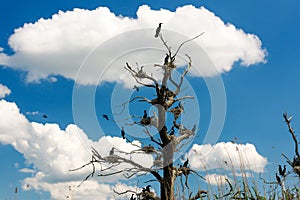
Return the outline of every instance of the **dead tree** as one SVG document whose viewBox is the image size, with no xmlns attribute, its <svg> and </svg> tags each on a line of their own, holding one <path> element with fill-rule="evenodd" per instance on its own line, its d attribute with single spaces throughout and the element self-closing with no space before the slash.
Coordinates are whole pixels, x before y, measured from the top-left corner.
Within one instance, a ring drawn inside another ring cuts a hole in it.
<svg viewBox="0 0 300 200">
<path fill-rule="evenodd" d="M 86 180 L 95 174 L 99 170 L 98 176 L 109 176 L 122 173 L 126 178 L 130 178 L 136 175 L 147 174 L 152 174 L 155 179 L 160 185 L 160 198 L 152 192 L 144 188 L 141 192 L 129 191 L 122 192 L 114 191 L 118 194 L 126 194 L 124 193 L 135 194 L 140 199 L 150 199 L 175 200 L 176 196 L 174 189 L 176 178 L 184 176 L 186 180 L 182 187 L 189 188 L 188 181 L 188 177 L 192 174 L 203 178 L 190 168 L 188 164 L 178 167 L 174 165 L 174 153 L 180 150 L 184 142 L 194 137 L 197 132 L 196 125 L 190 129 L 186 127 L 178 120 L 184 110 L 183 100 L 194 99 L 189 95 L 178 97 L 181 91 L 184 80 L 192 65 L 192 60 L 190 56 L 186 54 L 187 65 L 177 80 L 173 79 L 172 73 L 177 67 L 175 61 L 180 49 L 184 44 L 197 38 L 203 34 L 203 32 L 195 37 L 181 43 L 176 51 L 172 52 L 170 47 L 164 39 L 161 33 L 159 37 L 167 51 L 162 63 L 153 65 L 160 70 L 163 76 L 160 81 L 145 71 L 143 67 L 133 67 L 130 63 L 126 63 L 125 68 L 135 80 L 139 88 L 144 87 L 154 91 L 154 98 L 150 99 L 143 96 L 136 96 L 128 102 L 123 104 L 125 106 L 134 101 L 145 102 L 151 106 L 156 106 L 156 112 L 154 116 L 151 116 L 144 111 L 144 114 L 140 121 L 133 122 L 144 127 L 144 131 L 149 137 L 149 142 L 154 145 L 145 145 L 131 152 L 123 152 L 116 148 L 113 148 L 108 156 L 100 155 L 96 149 L 92 148 L 92 158 L 90 162 L 75 170 L 80 169 L 88 165 L 92 165 L 92 172 L 84 179 Z M 137 163 L 132 159 L 125 156 L 132 155 L 137 153 L 149 154 L 155 157 L 153 166 L 149 168 Z M 186 199 L 199 199 L 206 195 L 206 191 L 198 190 L 192 196 L 192 191 Z M 120 166 L 123 162 L 131 166 L 111 173 L 110 169 Z M 148 126 L 154 126 L 158 133 L 156 138 L 151 135 L 148 130 Z M 168 113 L 174 116 L 171 124 L 167 124 L 166 117 Z M 95 168 L 100 163 L 100 169 Z M 176 88 L 172 90 L 169 88 Z"/>
<path fill-rule="evenodd" d="M 292 162 L 286 155 L 282 154 L 287 160 L 287 163 L 292 167 L 294 172 L 300 177 L 300 156 L 298 148 L 298 142 L 296 137 L 295 132 L 291 125 L 292 116 L 289 117 L 287 113 L 283 113 L 283 116 L 284 120 L 288 127 L 288 131 L 289 131 L 295 144 L 295 155 Z"/>
</svg>

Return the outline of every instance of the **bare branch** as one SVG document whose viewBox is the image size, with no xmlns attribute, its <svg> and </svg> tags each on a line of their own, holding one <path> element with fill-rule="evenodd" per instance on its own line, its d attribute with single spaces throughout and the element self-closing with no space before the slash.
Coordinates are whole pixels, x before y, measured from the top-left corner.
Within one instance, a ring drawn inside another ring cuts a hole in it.
<svg viewBox="0 0 300 200">
<path fill-rule="evenodd" d="M 292 117 L 288 117 L 288 114 L 287 113 L 283 113 L 283 117 L 288 127 L 289 131 L 291 134 L 295 144 L 295 153 L 299 159 L 300 157 L 298 150 L 298 142 L 296 138 L 294 130 L 291 126 L 291 121 Z"/>
<path fill-rule="evenodd" d="M 152 141 L 162 147 L 164 145 L 162 143 L 155 140 L 153 136 L 152 136 L 147 128 L 145 128 L 144 132 L 150 137 L 151 141 Z"/>
<path fill-rule="evenodd" d="M 192 38 L 187 40 L 182 43 L 181 43 L 173 57 L 176 57 L 179 51 L 183 45 L 191 41 L 196 39 L 205 33 L 206 32 L 202 32 L 202 33 Z"/>
</svg>

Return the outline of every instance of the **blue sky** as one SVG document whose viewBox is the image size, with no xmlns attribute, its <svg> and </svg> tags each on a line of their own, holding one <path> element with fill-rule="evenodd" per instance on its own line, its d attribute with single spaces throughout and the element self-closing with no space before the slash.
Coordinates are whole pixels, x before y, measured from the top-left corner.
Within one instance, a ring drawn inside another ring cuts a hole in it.
<svg viewBox="0 0 300 200">
<path fill-rule="evenodd" d="M 140 15 L 145 21 L 136 22 L 140 28 L 156 28 L 158 21 L 154 16 L 144 16 L 143 12 L 151 10 L 158 10 L 162 8 L 175 14 L 176 8 L 186 5 L 192 5 L 197 9 L 204 5 L 205 10 L 214 15 L 224 23 L 229 23 L 235 26 L 235 30 L 231 32 L 224 28 L 224 35 L 220 36 L 220 43 L 214 43 L 208 35 L 209 31 L 201 29 L 201 19 L 186 21 L 186 26 L 193 30 L 206 32 L 199 42 L 207 52 L 214 62 L 223 62 L 217 65 L 223 72 L 218 76 L 223 80 L 226 96 L 226 117 L 218 142 L 228 142 L 237 138 L 237 142 L 243 144 L 249 143 L 254 145 L 258 153 L 268 159 L 268 164 L 265 168 L 266 176 L 272 178 L 277 165 L 283 163 L 282 152 L 291 157 L 293 156 L 293 142 L 283 121 L 282 113 L 288 111 L 293 117 L 293 124 L 297 134 L 300 118 L 300 109 L 298 105 L 300 98 L 299 87 L 300 83 L 299 78 L 300 72 L 298 64 L 300 23 L 299 18 L 300 3 L 295 0 L 281 1 L 239 1 L 235 0 L 217 1 L 183 1 L 179 3 L 172 1 L 84 1 L 80 0 L 50 1 L 18 1 L 14 0 L 1 2 L 0 13 L 0 39 L 1 55 L 11 56 L 10 63 L 5 66 L 5 60 L 0 58 L 0 83 L 10 89 L 11 93 L 5 97 L 3 101 L 14 103 L 29 122 L 36 122 L 42 124 L 50 123 L 59 125 L 59 130 L 65 131 L 69 124 L 75 123 L 93 140 L 99 139 L 100 135 L 95 132 L 118 136 L 119 128 L 115 123 L 103 121 L 99 116 L 103 113 L 113 114 L 110 107 L 112 92 L 117 86 L 113 83 L 103 83 L 98 86 L 82 86 L 82 92 L 96 89 L 95 96 L 95 107 L 98 118 L 99 124 L 92 124 L 88 114 L 81 117 L 74 113 L 74 97 L 74 85 L 78 84 L 75 80 L 85 84 L 91 79 L 89 75 L 75 79 L 67 64 L 60 66 L 53 66 L 61 61 L 59 55 L 61 49 L 47 57 L 47 53 L 43 53 L 42 43 L 28 42 L 32 38 L 42 42 L 53 35 L 43 35 L 43 31 L 37 32 L 36 26 L 25 28 L 24 23 L 35 23 L 41 18 L 52 19 L 54 25 L 47 28 L 57 28 L 52 17 L 60 11 L 64 12 L 69 11 L 76 14 L 70 16 L 63 15 L 74 23 L 60 28 L 73 31 L 82 23 L 80 16 L 94 10 L 99 7 L 106 7 L 117 16 L 136 18 L 139 7 L 143 5 L 149 5 L 149 10 L 145 6 Z M 2 126 L 0 130 L 0 158 L 1 162 L 0 169 L 2 177 L 0 181 L 0 199 L 12 199 L 14 195 L 14 189 L 17 185 L 20 189 L 26 178 L 32 178 L 31 183 L 36 183 L 36 190 L 24 191 L 20 190 L 19 195 L 20 199 L 32 196 L 44 199 L 55 198 L 51 186 L 45 186 L 45 183 L 60 183 L 67 180 L 59 180 L 54 168 L 47 174 L 55 177 L 49 181 L 38 181 L 37 172 L 47 173 L 40 163 L 30 156 L 32 152 L 27 149 L 23 152 L 13 144 L 14 140 L 6 135 L 9 128 Z M 205 132 L 208 128 L 211 111 L 210 95 L 203 79 L 198 76 L 188 79 L 198 97 L 201 119 L 199 125 L 201 131 Z M 66 38 L 62 35 L 62 41 L 52 40 L 59 43 L 64 51 L 63 58 L 68 58 L 68 47 L 80 47 L 69 59 L 76 58 L 77 53 L 84 58 L 93 46 L 93 41 L 72 41 L 72 33 Z M 111 38 L 105 33 L 119 35 L 127 26 L 134 30 L 134 22 L 128 22 L 120 22 L 119 27 L 113 27 L 115 32 L 108 31 L 110 24 L 95 26 L 100 38 L 94 45 L 99 45 L 100 51 L 106 44 L 117 45 L 110 43 L 104 43 Z M 210 47 L 217 47 L 223 42 L 222 38 L 228 40 L 225 58 L 219 60 L 215 51 L 209 51 Z M 103 76 L 105 80 L 119 81 L 108 72 Z M 108 15 L 101 15 L 101 23 L 111 20 L 116 20 Z M 236 63 L 230 52 L 236 51 L 237 58 L 241 60 Z M 203 137 L 199 136 L 194 142 L 200 146 Z M 171 24 L 175 19 L 164 24 L 164 27 L 172 29 Z M 87 29 L 95 27 L 92 19 L 90 24 L 85 24 Z M 191 37 L 185 30 L 177 30 L 181 34 Z M 7 118 L 21 121 L 19 114 L 11 114 L 17 118 Z M 34 169 L 31 173 L 19 172 L 23 169 Z M 23 27 L 19 35 L 14 34 L 16 29 Z M 22 55 L 17 58 L 13 57 L 16 50 Z M 16 36 L 9 45 L 8 40 L 12 35 Z M 40 56 L 41 60 L 34 60 L 35 53 Z M 125 79 L 121 79 L 119 84 L 128 84 Z M 210 15 L 212 21 L 208 18 L 208 23 L 213 23 L 214 16 Z M 264 58 L 260 58 L 262 51 L 266 49 Z M 74 8 L 79 8 L 83 11 L 72 12 Z M 84 96 L 79 102 L 85 101 L 85 93 L 79 93 Z M 246 34 L 254 34 L 257 38 L 250 37 Z M 191 10 L 190 16 L 199 10 Z M 244 66 L 242 62 L 248 62 L 250 66 Z M 22 132 L 22 123 L 17 130 Z M 78 17 L 79 21 L 73 20 L 73 16 Z M 78 177 L 72 177 L 72 181 L 78 180 Z M 88 109 L 81 105 L 78 109 Z M 48 119 L 42 118 L 43 114 L 47 115 Z M 167 13 L 158 13 L 163 17 Z M 11 127 L 17 126 L 11 121 Z M 3 108 L 10 105 L 3 103 Z M 41 22 L 40 27 L 47 26 Z M 74 42 L 74 46 L 66 46 Z M 138 109 L 131 108 L 134 113 Z M 102 131 L 97 129 L 100 124 Z M 126 93 L 129 88 L 123 88 Z M 263 44 L 257 45 L 258 40 Z M 92 44 L 85 46 L 85 42 Z M 221 64 L 228 61 L 228 65 Z M 37 110 L 38 114 L 31 114 Z M 33 76 L 28 76 L 29 71 Z M 2 125 L 8 122 L 2 121 Z M 52 33 L 49 29 L 47 34 Z M 42 65 L 47 62 L 51 64 Z M 206 73 L 215 73 L 210 71 Z"/>
</svg>

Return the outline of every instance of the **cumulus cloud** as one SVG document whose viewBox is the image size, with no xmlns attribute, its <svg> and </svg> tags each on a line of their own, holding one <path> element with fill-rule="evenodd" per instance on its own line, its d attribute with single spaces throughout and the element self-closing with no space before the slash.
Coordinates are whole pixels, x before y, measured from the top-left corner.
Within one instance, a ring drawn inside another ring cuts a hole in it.
<svg viewBox="0 0 300 200">
<path fill-rule="evenodd" d="M 30 178 L 26 178 L 23 182 L 23 189 L 25 190 L 32 189 L 45 191 L 49 191 L 52 198 L 58 200 L 73 199 L 93 199 L 101 197 L 101 199 L 105 200 L 118 199 L 128 199 L 130 198 L 129 194 L 118 195 L 113 192 L 113 189 L 120 192 L 128 190 L 137 191 L 139 192 L 142 189 L 135 186 L 125 185 L 126 184 L 117 183 L 113 185 L 106 184 L 104 183 L 100 183 L 94 180 L 89 180 L 85 182 L 78 187 L 79 182 L 74 181 L 64 182 L 52 183 L 44 182 L 38 179 Z"/>
<path fill-rule="evenodd" d="M 208 184 L 213 185 L 225 185 L 226 183 L 226 179 L 230 181 L 230 179 L 226 176 L 228 175 L 214 174 L 208 174 L 206 175 L 205 176 L 205 180 Z"/>
<path fill-rule="evenodd" d="M 11 93 L 11 91 L 7 86 L 3 85 L 0 83 L 0 98 L 4 98 L 5 97 Z"/>
<path fill-rule="evenodd" d="M 90 147 L 94 147 L 103 156 L 107 156 L 111 148 L 114 147 L 125 152 L 129 152 L 138 149 L 141 144 L 137 142 L 133 145 L 118 137 L 103 137 L 96 141 L 90 140 L 84 132 L 80 128 L 73 124 L 67 126 L 65 130 L 60 129 L 59 125 L 55 124 L 42 124 L 28 121 L 24 115 L 20 111 L 18 107 L 15 103 L 2 100 L 0 102 L 0 143 L 11 145 L 25 157 L 26 163 L 33 166 L 33 169 L 23 168 L 19 172 L 28 173 L 32 173 L 33 177 L 24 180 L 24 185 L 30 184 L 33 188 L 49 191 L 55 199 L 65 199 L 60 196 L 61 189 L 57 186 L 62 186 L 73 182 L 78 184 L 91 172 L 91 168 L 87 167 L 72 173 L 69 169 L 75 169 L 87 163 L 91 158 L 91 154 Z M 85 196 L 91 193 L 90 190 L 95 190 L 94 193 L 101 194 L 104 190 L 111 195 L 111 187 L 108 183 L 105 186 L 104 182 L 114 182 L 122 179 L 125 177 L 116 175 L 116 176 L 105 178 L 101 178 L 101 184 L 94 180 L 88 183 L 88 186 L 78 189 L 78 196 L 82 195 Z M 138 155 L 132 155 L 131 159 L 146 167 L 151 167 L 153 162 L 152 156 L 140 154 Z M 125 167 L 125 163 L 119 166 L 120 170 Z"/>
<path fill-rule="evenodd" d="M 8 55 L 0 51 L 0 64 L 28 72 L 27 81 L 37 81 L 55 75 L 60 75 L 66 78 L 72 79 L 81 84 L 97 84 L 102 81 L 117 81 L 127 83 L 128 79 L 124 78 L 125 72 L 122 67 L 127 60 L 133 63 L 147 64 L 160 63 L 164 57 L 163 46 L 160 40 L 153 37 L 158 21 L 163 22 L 163 33 L 169 44 L 175 50 L 179 43 L 204 31 L 205 34 L 181 50 L 183 56 L 186 52 L 191 55 L 198 74 L 195 70 L 193 74 L 197 76 L 211 76 L 231 70 L 234 63 L 240 61 L 242 66 L 247 66 L 265 61 L 266 52 L 262 47 L 262 43 L 256 35 L 247 33 L 231 24 L 227 23 L 210 11 L 203 7 L 197 8 L 190 5 L 179 7 L 173 12 L 165 9 L 153 10 L 145 5 L 138 8 L 136 18 L 117 16 L 105 7 L 100 7 L 94 10 L 76 9 L 64 12 L 60 11 L 48 19 L 40 19 L 34 23 L 29 23 L 15 30 L 14 34 L 9 37 L 9 44 L 16 54 Z M 213 64 L 207 61 L 207 54 L 211 59 Z"/>
<path fill-rule="evenodd" d="M 199 145 L 195 143 L 189 152 L 188 152 L 187 156 L 190 160 L 191 167 L 198 170 L 204 171 L 216 169 L 225 169 L 230 171 L 235 170 L 239 171 L 242 170 L 250 170 L 254 172 L 263 172 L 265 167 L 268 163 L 267 159 L 258 153 L 254 145 L 249 143 L 245 144 L 237 144 L 230 142 L 226 143 L 222 142 L 214 145 L 209 144 Z"/>
</svg>

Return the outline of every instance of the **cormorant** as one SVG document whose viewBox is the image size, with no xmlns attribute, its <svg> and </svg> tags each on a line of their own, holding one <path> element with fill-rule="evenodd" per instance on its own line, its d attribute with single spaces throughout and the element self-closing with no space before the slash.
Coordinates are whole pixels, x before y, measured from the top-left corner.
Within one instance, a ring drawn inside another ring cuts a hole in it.
<svg viewBox="0 0 300 200">
<path fill-rule="evenodd" d="M 102 114 L 102 117 L 107 120 L 109 120 L 108 115 L 104 114 Z"/>
<path fill-rule="evenodd" d="M 284 165 L 284 168 L 282 172 L 283 172 L 283 176 L 285 176 L 286 170 L 286 165 Z"/>
<path fill-rule="evenodd" d="M 191 131 L 193 132 L 191 133 L 195 133 L 196 129 L 196 125 L 194 125 L 194 126 Z"/>
<path fill-rule="evenodd" d="M 284 165 L 284 169 L 282 169 L 281 165 L 278 165 L 278 167 L 279 175 L 283 177 L 285 176 L 286 169 L 286 165 Z"/>
<path fill-rule="evenodd" d="M 135 200 L 137 199 L 133 197 L 134 195 L 133 193 L 130 199 L 131 200 Z"/>
<path fill-rule="evenodd" d="M 169 133 L 169 135 L 174 135 L 175 132 L 174 127 L 173 125 Z"/>
<path fill-rule="evenodd" d="M 279 185 L 281 185 L 281 180 L 277 173 L 276 174 L 276 179 Z"/>
<path fill-rule="evenodd" d="M 145 109 L 144 112 L 143 118 L 146 119 L 148 117 L 147 112 Z"/>
<path fill-rule="evenodd" d="M 283 176 L 283 171 L 281 165 L 278 165 L 278 167 L 279 175 Z"/>
<path fill-rule="evenodd" d="M 166 56 L 164 60 L 164 65 L 168 65 L 169 55 L 170 54 L 166 54 Z"/>
<path fill-rule="evenodd" d="M 188 167 L 189 159 L 187 158 L 188 159 L 184 162 L 183 167 Z"/>
<path fill-rule="evenodd" d="M 139 91 L 139 87 L 135 85 L 134 85 L 133 89 L 134 89 L 138 92 Z"/>
<path fill-rule="evenodd" d="M 124 127 L 122 127 L 121 134 L 122 138 L 125 139 L 125 134 Z"/>
<path fill-rule="evenodd" d="M 156 30 L 155 37 L 157 38 L 158 37 L 161 30 L 161 25 L 164 23 L 159 23 L 159 25 Z"/>
<path fill-rule="evenodd" d="M 150 192 L 150 189 L 151 185 L 147 185 L 145 191 Z"/>
<path fill-rule="evenodd" d="M 114 147 L 110 150 L 109 154 L 110 156 L 114 154 Z"/>
</svg>

